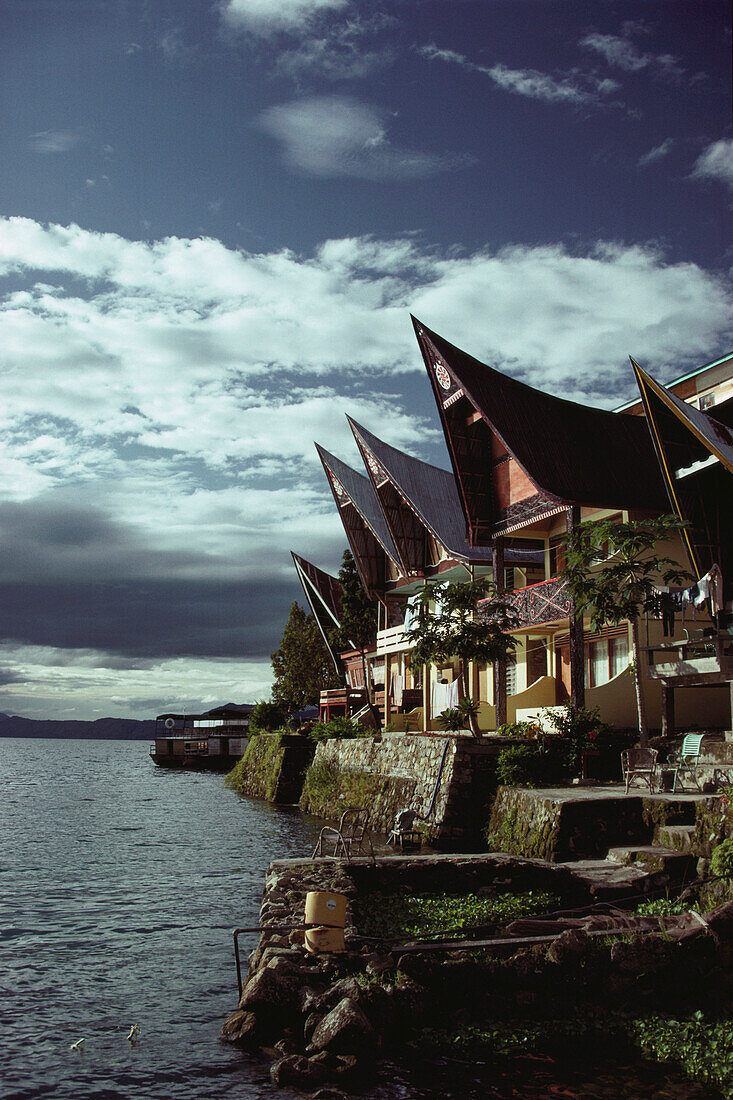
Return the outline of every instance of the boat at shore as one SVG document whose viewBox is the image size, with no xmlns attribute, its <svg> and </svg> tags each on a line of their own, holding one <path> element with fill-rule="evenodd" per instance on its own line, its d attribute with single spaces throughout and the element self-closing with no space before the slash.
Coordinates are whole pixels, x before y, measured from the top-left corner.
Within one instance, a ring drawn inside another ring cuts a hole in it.
<svg viewBox="0 0 733 1100">
<path fill-rule="evenodd" d="M 189 714 L 168 712 L 157 716 L 155 722 L 155 739 L 150 748 L 150 756 L 155 764 L 162 767 L 200 770 L 229 771 L 242 756 L 247 745 L 250 714 L 254 708 L 254 704 L 233 704 L 229 703 L 201 714 Z"/>
</svg>

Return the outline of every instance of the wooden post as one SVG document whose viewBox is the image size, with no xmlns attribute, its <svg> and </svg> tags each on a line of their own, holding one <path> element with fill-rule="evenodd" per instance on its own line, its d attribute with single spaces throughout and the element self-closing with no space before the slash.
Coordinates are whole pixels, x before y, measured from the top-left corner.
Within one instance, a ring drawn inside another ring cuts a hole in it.
<svg viewBox="0 0 733 1100">
<path fill-rule="evenodd" d="M 674 686 L 662 680 L 662 694 L 661 698 L 662 706 L 662 720 L 661 732 L 663 737 L 668 738 L 674 737 L 675 727 L 674 694 Z"/>
<path fill-rule="evenodd" d="M 493 671 L 495 718 L 497 728 L 507 722 L 507 665 L 505 656 L 494 661 Z M 493 563 L 493 582 L 497 592 L 503 590 L 505 586 L 504 539 L 497 537 L 494 541 L 492 553 Z"/>
<path fill-rule="evenodd" d="M 582 615 L 578 616 L 574 612 L 570 614 L 569 623 L 570 674 L 571 684 L 571 704 L 576 710 L 585 706 L 585 658 Z M 580 522 L 580 507 L 572 506 L 567 513 L 567 529 L 569 535 Z"/>
</svg>

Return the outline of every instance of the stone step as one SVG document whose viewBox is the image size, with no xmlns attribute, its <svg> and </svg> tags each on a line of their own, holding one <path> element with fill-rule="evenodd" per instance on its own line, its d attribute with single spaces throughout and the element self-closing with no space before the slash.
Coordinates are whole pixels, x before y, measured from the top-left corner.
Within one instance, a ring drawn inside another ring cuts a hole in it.
<svg viewBox="0 0 733 1100">
<path fill-rule="evenodd" d="M 695 825 L 666 825 L 658 827 L 656 838 L 658 845 L 678 853 L 688 854 L 692 852 L 692 843 L 696 833 Z"/>
<path fill-rule="evenodd" d="M 664 871 L 670 874 L 683 876 L 689 870 L 694 870 L 696 860 L 690 855 L 657 845 L 634 845 L 632 846 L 620 846 L 609 849 L 606 859 L 610 863 L 625 866 L 633 866 L 640 867 L 649 872 Z"/>
</svg>

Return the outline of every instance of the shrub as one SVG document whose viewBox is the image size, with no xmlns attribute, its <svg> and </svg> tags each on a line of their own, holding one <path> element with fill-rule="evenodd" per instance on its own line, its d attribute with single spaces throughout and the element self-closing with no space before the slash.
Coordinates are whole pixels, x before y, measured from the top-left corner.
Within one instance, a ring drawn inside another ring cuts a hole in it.
<svg viewBox="0 0 733 1100">
<path fill-rule="evenodd" d="M 366 735 L 363 727 L 346 716 L 336 716 L 325 722 L 315 722 L 310 731 L 309 736 L 316 741 L 322 741 L 332 739 L 349 739 Z M 369 735 L 374 731 L 368 731 Z"/>
<path fill-rule="evenodd" d="M 250 716 L 249 728 L 251 732 L 271 732 L 283 726 L 287 719 L 287 713 L 281 706 L 267 700 L 259 700 L 255 704 Z"/>
<path fill-rule="evenodd" d="M 725 877 L 733 877 L 733 837 L 722 841 L 712 852 L 710 867 L 711 872 L 714 876 Z"/>
<path fill-rule="evenodd" d="M 498 784 L 517 787 L 540 787 L 561 782 L 569 776 L 568 768 L 562 752 L 558 751 L 558 747 L 550 745 L 544 747 L 529 743 L 518 743 L 502 750 L 497 756 L 496 779 Z"/>
<path fill-rule="evenodd" d="M 525 739 L 536 738 L 541 731 L 539 726 L 535 722 L 521 721 L 517 721 L 512 723 L 504 723 L 498 727 L 497 733 L 505 738 L 518 739 Z"/>
</svg>

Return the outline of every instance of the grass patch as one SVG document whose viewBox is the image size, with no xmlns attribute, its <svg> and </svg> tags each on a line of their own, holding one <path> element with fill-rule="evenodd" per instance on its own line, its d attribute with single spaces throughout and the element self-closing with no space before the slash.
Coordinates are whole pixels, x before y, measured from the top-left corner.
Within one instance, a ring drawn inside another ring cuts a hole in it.
<svg viewBox="0 0 733 1100">
<path fill-rule="evenodd" d="M 395 940 L 406 938 L 424 940 L 440 938 L 447 933 L 481 927 L 483 934 L 499 930 L 514 919 L 555 910 L 561 905 L 561 899 L 555 895 L 535 890 L 522 893 L 493 896 L 470 894 L 465 895 L 389 893 L 378 892 L 361 896 L 354 903 L 355 920 L 360 933 L 365 936 Z"/>
</svg>

